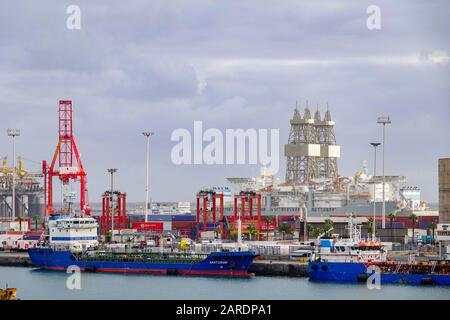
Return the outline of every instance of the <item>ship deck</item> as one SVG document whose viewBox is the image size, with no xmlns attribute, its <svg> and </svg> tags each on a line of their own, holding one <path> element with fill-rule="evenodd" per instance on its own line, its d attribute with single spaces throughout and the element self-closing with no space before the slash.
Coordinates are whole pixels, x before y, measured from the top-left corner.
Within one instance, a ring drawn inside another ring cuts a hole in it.
<svg viewBox="0 0 450 320">
<path fill-rule="evenodd" d="M 196 263 L 205 260 L 208 256 L 208 254 L 198 253 L 191 253 L 175 252 L 171 253 L 151 252 L 101 252 L 93 254 L 74 254 L 78 261 L 97 261 L 120 262 L 156 262 L 165 263 L 169 262 L 174 263 Z"/>
</svg>

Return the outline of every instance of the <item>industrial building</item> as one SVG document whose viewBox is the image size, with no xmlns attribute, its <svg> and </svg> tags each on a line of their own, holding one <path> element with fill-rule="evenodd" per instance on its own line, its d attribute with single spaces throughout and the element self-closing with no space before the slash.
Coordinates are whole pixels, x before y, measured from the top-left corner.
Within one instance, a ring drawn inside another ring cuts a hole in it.
<svg viewBox="0 0 450 320">
<path fill-rule="evenodd" d="M 386 229 L 382 230 L 383 184 L 383 177 L 370 175 L 367 162 L 363 162 L 362 169 L 351 176 L 343 176 L 339 174 L 337 161 L 340 156 L 340 146 L 336 144 L 334 129 L 335 123 L 332 118 L 329 106 L 322 120 L 318 106 L 313 118 L 307 104 L 302 116 L 296 104 L 290 123 L 291 127 L 288 142 L 285 146 L 286 166 L 285 181 L 281 181 L 263 168 L 259 177 L 231 177 L 227 179 L 231 186 L 231 191 L 221 192 L 219 187 L 207 191 L 214 195 L 223 194 L 229 199 L 244 192 L 261 195 L 260 212 L 261 219 L 252 222 L 260 230 L 267 217 L 272 217 L 278 226 L 286 223 L 303 235 L 306 229 L 305 223 L 323 228 L 324 220 L 329 219 L 336 223 L 335 230 L 339 233 L 345 233 L 345 220 L 351 215 L 359 218 L 363 225 L 363 231 L 367 233 L 369 220 L 375 209 L 377 234 L 385 241 L 392 239 L 399 242 L 408 241 L 407 234 L 413 223 L 408 219 L 413 212 L 418 218 L 415 227 L 417 232 L 421 229 L 427 229 L 431 222 L 437 222 L 437 211 L 428 209 L 426 202 L 420 199 L 420 188 L 413 186 L 404 186 L 407 180 L 406 176 L 384 176 L 384 194 L 386 215 L 395 214 L 395 218 L 387 219 Z M 224 201 L 224 217 L 234 217 L 236 212 L 246 212 L 250 208 L 243 202 Z M 205 211 L 214 210 L 213 206 L 204 205 L 198 202 L 197 211 L 204 215 Z"/>
<path fill-rule="evenodd" d="M 30 218 L 36 215 L 43 216 L 43 197 L 44 191 L 41 182 L 43 176 L 42 173 L 28 172 L 25 168 L 23 159 L 19 156 L 17 159 L 18 166 L 14 170 L 13 166 L 8 166 L 8 156 L 3 156 L 2 163 L 0 170 L 0 218 L 7 220 L 12 217 L 12 196 L 13 198 L 12 181 L 14 175 L 15 177 L 15 217 Z"/>
</svg>

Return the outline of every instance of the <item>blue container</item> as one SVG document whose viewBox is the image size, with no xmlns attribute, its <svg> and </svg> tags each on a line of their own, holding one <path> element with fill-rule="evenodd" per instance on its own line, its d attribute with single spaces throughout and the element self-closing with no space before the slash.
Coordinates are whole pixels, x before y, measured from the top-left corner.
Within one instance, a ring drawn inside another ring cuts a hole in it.
<svg viewBox="0 0 450 320">
<path fill-rule="evenodd" d="M 172 221 L 172 215 L 156 214 L 152 214 L 148 215 L 148 221 L 168 221 L 168 222 Z"/>
<path fill-rule="evenodd" d="M 334 241 L 331 239 L 322 239 L 320 243 L 320 246 L 325 248 L 325 247 L 329 248 L 327 247 L 334 247 Z"/>
<path fill-rule="evenodd" d="M 215 224 L 209 223 L 206 225 L 207 229 L 213 229 L 217 226 Z M 203 223 L 199 223 L 198 226 L 199 230 L 202 230 L 203 227 Z"/>
<path fill-rule="evenodd" d="M 172 221 L 185 221 L 192 222 L 196 221 L 196 216 L 194 215 L 173 215 L 172 217 Z"/>
</svg>

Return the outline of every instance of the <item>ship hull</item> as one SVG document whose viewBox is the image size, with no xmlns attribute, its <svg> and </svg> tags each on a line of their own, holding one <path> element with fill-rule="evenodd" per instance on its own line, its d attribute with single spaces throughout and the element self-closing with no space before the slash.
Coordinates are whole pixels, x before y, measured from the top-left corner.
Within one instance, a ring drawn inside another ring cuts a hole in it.
<svg viewBox="0 0 450 320">
<path fill-rule="evenodd" d="M 308 275 L 310 280 L 355 283 L 367 283 L 367 280 L 370 275 L 367 271 L 368 265 L 361 263 L 353 262 L 310 262 L 308 265 Z M 386 273 L 380 272 L 380 284 L 400 284 L 423 285 L 450 285 L 450 274 L 432 274 L 396 273 L 394 272 Z"/>
<path fill-rule="evenodd" d="M 89 272 L 99 272 L 129 274 L 177 275 L 194 276 L 206 276 L 247 277 L 254 276 L 248 270 L 252 263 L 256 255 L 252 252 L 215 252 L 208 255 L 202 260 L 191 263 L 184 261 L 150 262 L 114 261 L 88 260 L 84 260 L 77 258 L 74 254 L 69 251 L 56 251 L 48 248 L 42 249 L 29 249 L 29 255 L 32 262 L 35 266 L 43 269 L 64 271 L 71 266 L 79 267 L 80 271 Z"/>
</svg>

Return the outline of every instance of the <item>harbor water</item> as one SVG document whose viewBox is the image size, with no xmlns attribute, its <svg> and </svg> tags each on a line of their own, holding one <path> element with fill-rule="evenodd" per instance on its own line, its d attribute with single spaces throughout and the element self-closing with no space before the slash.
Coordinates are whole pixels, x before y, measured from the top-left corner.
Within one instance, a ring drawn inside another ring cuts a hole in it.
<svg viewBox="0 0 450 320">
<path fill-rule="evenodd" d="M 450 299 L 450 287 L 393 285 L 385 285 L 381 284 L 381 288 L 369 290 L 365 284 L 320 283 L 310 281 L 306 278 L 270 277 L 256 277 L 245 279 L 167 276 L 135 275 L 106 274 L 96 273 L 81 273 L 80 282 L 80 289 L 68 290 L 67 285 L 69 275 L 64 272 L 46 271 L 32 268 L 18 267 L 0 267 L 0 287 L 10 286 L 18 288 L 18 299 L 60 299 L 64 300 L 81 299 L 175 299 L 179 300 L 198 299 L 228 300 L 237 299 L 254 300 L 327 299 L 365 299 L 369 300 L 388 299 L 404 299 L 408 300 L 421 299 Z"/>
</svg>

